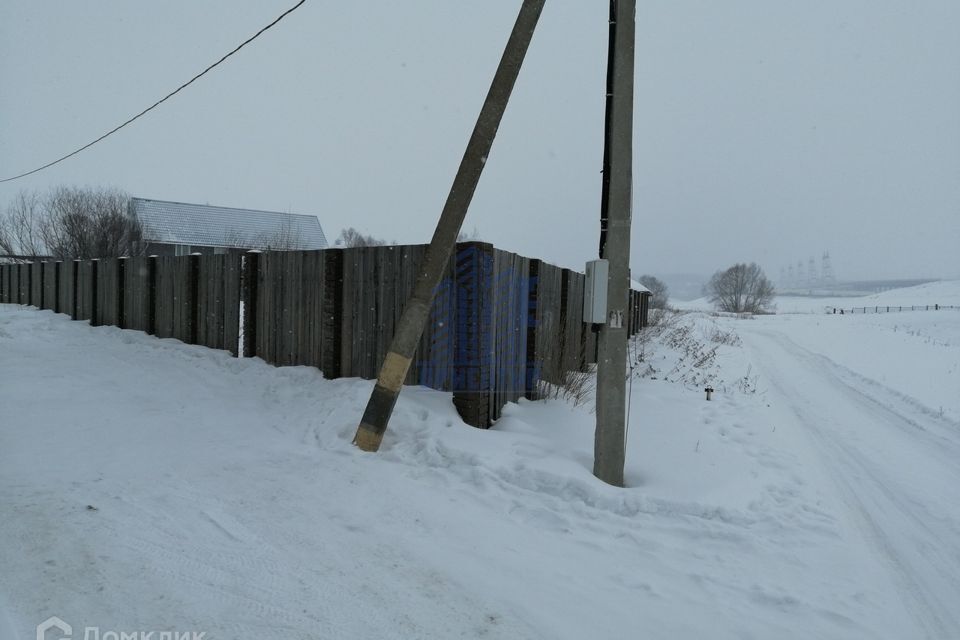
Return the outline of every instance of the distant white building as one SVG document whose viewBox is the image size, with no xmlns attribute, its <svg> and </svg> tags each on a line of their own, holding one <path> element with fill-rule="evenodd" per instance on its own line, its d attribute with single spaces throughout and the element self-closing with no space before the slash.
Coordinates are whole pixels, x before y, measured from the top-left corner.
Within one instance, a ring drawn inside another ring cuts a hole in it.
<svg viewBox="0 0 960 640">
<path fill-rule="evenodd" d="M 328 243 L 317 216 L 163 201 L 131 197 L 128 214 L 141 222 L 146 255 L 188 255 L 192 253 L 214 254 L 225 253 L 231 250 L 269 249 L 278 250 L 310 250 L 328 248 Z"/>
</svg>

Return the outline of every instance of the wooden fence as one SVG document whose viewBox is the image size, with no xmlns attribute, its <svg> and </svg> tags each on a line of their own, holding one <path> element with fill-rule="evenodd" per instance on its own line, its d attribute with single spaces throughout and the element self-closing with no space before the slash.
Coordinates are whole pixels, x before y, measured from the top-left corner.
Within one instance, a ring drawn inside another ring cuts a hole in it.
<svg viewBox="0 0 960 640">
<path fill-rule="evenodd" d="M 34 305 L 98 325 L 110 325 L 262 359 L 277 366 L 304 365 L 320 368 L 327 378 L 350 377 L 375 378 L 414 284 L 426 245 L 411 245 L 304 251 L 170 257 L 146 257 L 0 265 L 0 302 Z M 535 397 L 542 382 L 562 384 L 568 371 L 581 370 L 595 362 L 596 334 L 582 322 L 583 274 L 497 249 L 485 242 L 459 243 L 437 292 L 431 315 L 406 382 L 452 392 L 455 407 L 467 423 L 486 428 L 499 417 L 506 402 Z M 645 325 L 649 295 L 631 291 L 627 322 L 631 336 Z"/>
<path fill-rule="evenodd" d="M 933 304 L 931 305 L 915 305 L 909 306 L 895 305 L 880 305 L 869 307 L 857 307 L 849 309 L 844 309 L 842 313 L 854 314 L 859 313 L 863 314 L 872 313 L 887 313 L 909 311 L 933 311 L 955 309 L 960 308 L 959 306 Z M 840 312 L 839 308 L 834 308 L 834 313 Z"/>
</svg>

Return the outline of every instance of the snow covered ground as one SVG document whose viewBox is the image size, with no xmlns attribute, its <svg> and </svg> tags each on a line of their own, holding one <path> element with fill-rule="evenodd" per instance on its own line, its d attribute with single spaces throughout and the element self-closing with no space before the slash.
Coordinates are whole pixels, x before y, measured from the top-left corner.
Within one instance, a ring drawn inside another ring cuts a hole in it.
<svg viewBox="0 0 960 640">
<path fill-rule="evenodd" d="M 405 388 L 381 453 L 364 455 L 349 444 L 372 383 L 355 380 L 328 381 L 310 368 L 275 368 L 258 361 L 108 327 L 93 328 L 49 312 L 0 304 L 0 640 L 34 638 L 36 625 L 54 614 L 80 630 L 205 632 L 209 640 L 259 638 L 952 638 L 960 637 L 960 466 L 960 311 L 866 316 L 789 315 L 743 320 L 685 313 L 634 344 L 626 490 L 609 487 L 591 477 L 593 424 L 590 408 L 559 400 L 513 404 L 493 430 L 475 430 L 461 423 L 445 393 Z M 703 385 L 718 389 L 713 402 L 704 401 Z"/>
<path fill-rule="evenodd" d="M 832 297 L 778 296 L 775 301 L 775 309 L 777 313 L 825 313 L 827 309 L 850 309 L 854 307 L 897 306 L 922 306 L 929 305 L 960 306 L 960 281 L 950 280 L 929 283 L 912 287 L 891 290 L 871 295 L 859 297 L 841 296 Z M 671 305 L 679 309 L 698 311 L 710 311 L 714 307 L 705 296 L 689 301 L 671 300 Z"/>
</svg>

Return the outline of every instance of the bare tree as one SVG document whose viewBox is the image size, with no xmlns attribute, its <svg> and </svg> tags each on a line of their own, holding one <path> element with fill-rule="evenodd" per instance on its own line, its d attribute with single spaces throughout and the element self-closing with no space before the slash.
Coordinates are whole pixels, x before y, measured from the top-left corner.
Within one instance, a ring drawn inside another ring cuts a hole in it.
<svg viewBox="0 0 960 640">
<path fill-rule="evenodd" d="M 382 246 L 388 243 L 371 235 L 366 235 L 351 226 L 343 229 L 335 242 L 335 246 L 348 248 L 352 247 L 375 246 Z"/>
<path fill-rule="evenodd" d="M 53 189 L 44 201 L 45 215 L 41 225 L 43 239 L 49 253 L 57 258 L 97 258 L 139 255 L 143 253 L 142 228 L 140 221 L 128 213 L 129 196 L 120 190 L 108 188 L 70 187 L 63 186 Z"/>
<path fill-rule="evenodd" d="M 738 263 L 727 269 L 714 274 L 706 287 L 712 303 L 721 311 L 757 313 L 769 309 L 775 295 L 774 286 L 756 263 Z"/>
<path fill-rule="evenodd" d="M 651 275 L 644 275 L 639 278 L 639 282 L 644 286 L 651 291 L 650 306 L 655 309 L 666 309 L 668 305 L 668 289 L 665 283 L 659 279 Z"/>
<path fill-rule="evenodd" d="M 477 242 L 482 241 L 478 228 L 475 225 L 470 232 L 462 231 L 458 234 L 457 242 Z"/>
<path fill-rule="evenodd" d="M 0 252 L 21 255 L 48 255 L 62 259 L 89 258 L 140 255 L 143 250 L 141 223 L 127 212 L 129 197 L 119 190 L 106 188 L 83 188 L 60 186 L 43 196 L 35 192 L 21 191 L 8 206 L 0 222 Z"/>
<path fill-rule="evenodd" d="M 252 235 L 246 234 L 235 228 L 229 229 L 224 236 L 224 242 L 228 248 L 270 251 L 281 251 L 302 250 L 306 248 L 301 228 L 288 219 L 272 232 L 263 232 Z"/>
<path fill-rule="evenodd" d="M 261 249 L 260 245 L 252 241 L 247 235 L 235 228 L 229 228 L 224 233 L 222 241 L 227 248 L 232 249 Z"/>
<path fill-rule="evenodd" d="M 20 191 L 8 206 L 4 215 L 0 220 L 0 253 L 11 255 L 39 256 L 47 253 L 42 232 L 42 226 L 44 215 L 41 200 L 35 192 Z"/>
<path fill-rule="evenodd" d="M 286 219 L 278 229 L 274 233 L 263 239 L 263 248 L 267 250 L 279 251 L 292 250 L 300 250 L 304 249 L 304 243 L 300 229 L 294 225 L 290 219 Z"/>
</svg>

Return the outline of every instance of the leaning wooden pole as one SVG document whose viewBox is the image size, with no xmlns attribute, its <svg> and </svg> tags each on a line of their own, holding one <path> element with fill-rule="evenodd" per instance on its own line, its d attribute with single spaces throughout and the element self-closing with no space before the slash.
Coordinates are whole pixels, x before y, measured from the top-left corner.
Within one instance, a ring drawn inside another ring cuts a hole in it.
<svg viewBox="0 0 960 640">
<path fill-rule="evenodd" d="M 628 330 L 627 317 L 632 206 L 633 102 L 635 31 L 635 0 L 610 0 L 610 32 L 601 224 L 600 257 L 609 261 L 607 322 L 600 326 L 598 341 L 594 475 L 608 484 L 622 487 L 625 456 L 626 369 Z"/>
<path fill-rule="evenodd" d="M 353 442 L 364 451 L 378 451 L 398 396 L 410 367 L 413 356 L 424 330 L 435 291 L 441 280 L 453 250 L 464 219 L 478 183 L 537 24 L 546 0 L 524 0 L 471 136 L 425 256 L 412 296 L 407 302 Z"/>
</svg>

